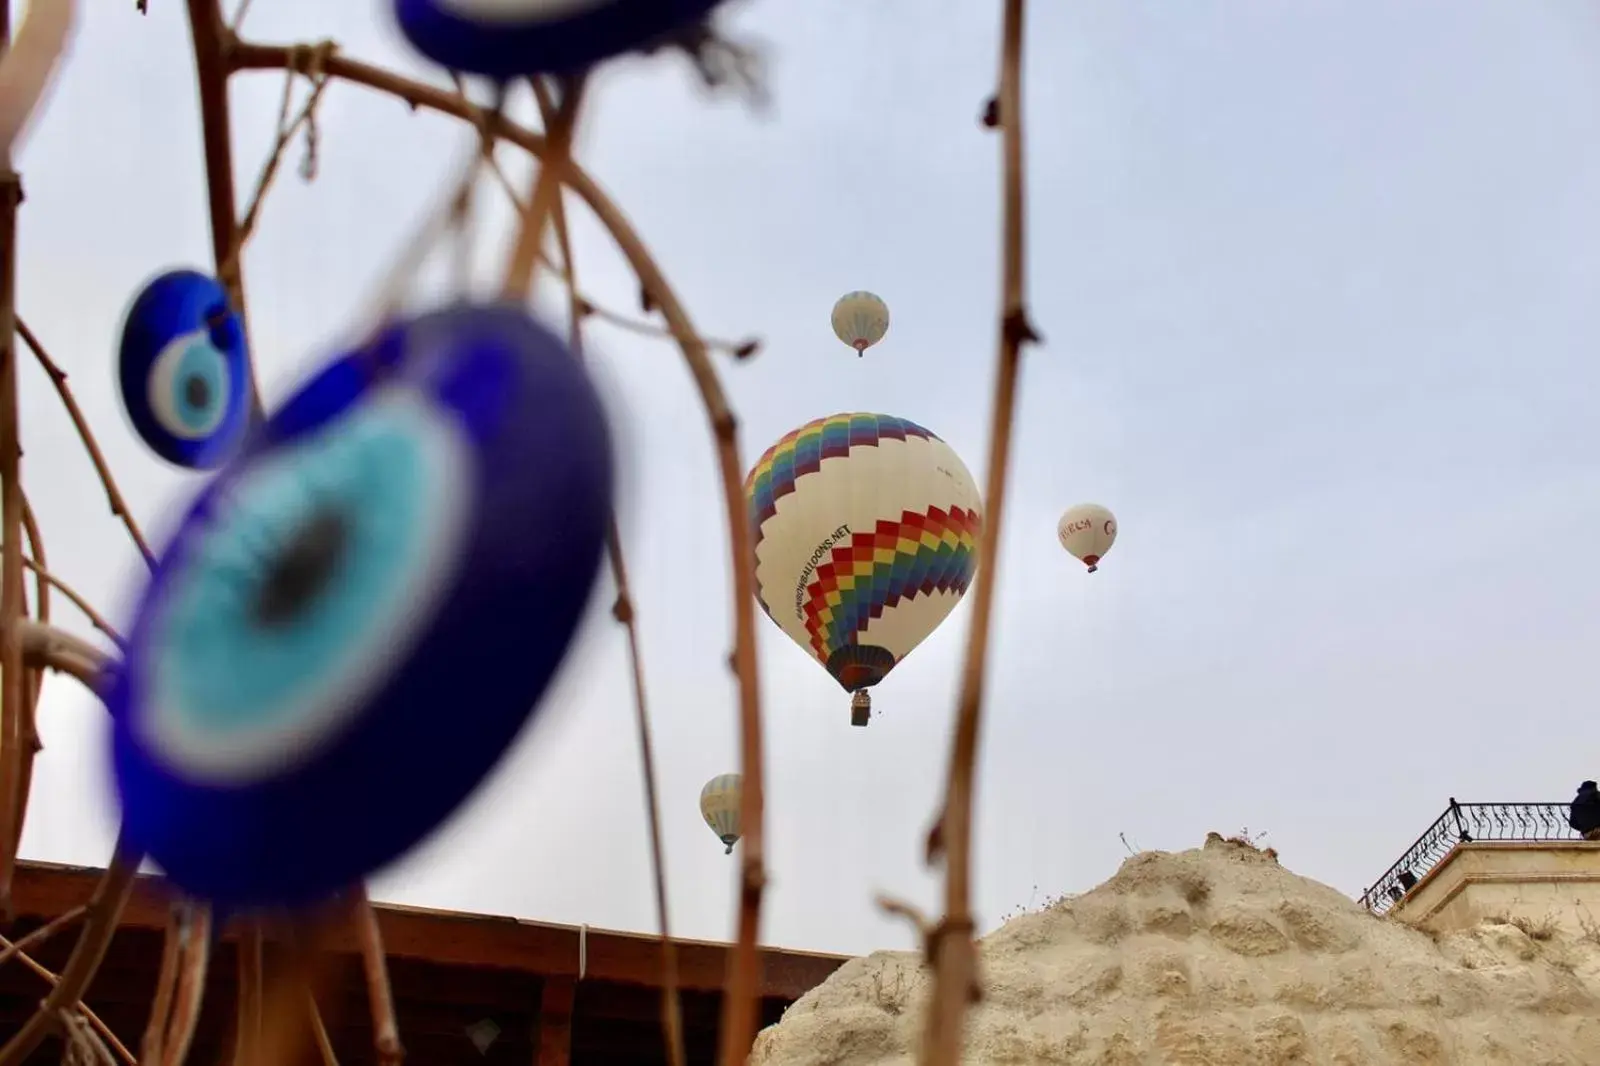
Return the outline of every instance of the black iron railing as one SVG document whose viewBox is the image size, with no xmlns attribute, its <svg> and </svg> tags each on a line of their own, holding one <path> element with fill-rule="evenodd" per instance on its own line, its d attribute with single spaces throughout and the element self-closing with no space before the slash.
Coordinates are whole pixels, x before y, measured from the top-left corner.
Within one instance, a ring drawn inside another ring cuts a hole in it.
<svg viewBox="0 0 1600 1066">
<path fill-rule="evenodd" d="M 1459 843 L 1475 841 L 1531 842 L 1576 839 L 1581 838 L 1567 823 L 1571 805 L 1563 803 L 1459 803 L 1451 797 L 1448 807 L 1402 856 L 1360 898 L 1361 903 L 1376 914 L 1383 914 L 1445 857 Z"/>
</svg>

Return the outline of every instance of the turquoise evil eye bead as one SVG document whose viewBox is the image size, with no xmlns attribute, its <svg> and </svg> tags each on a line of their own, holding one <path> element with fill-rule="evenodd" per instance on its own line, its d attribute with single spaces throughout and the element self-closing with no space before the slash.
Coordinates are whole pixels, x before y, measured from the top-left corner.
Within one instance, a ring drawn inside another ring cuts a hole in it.
<svg viewBox="0 0 1600 1066">
<path fill-rule="evenodd" d="M 572 73 L 641 47 L 706 18 L 722 0 L 394 0 L 395 15 L 401 32 L 422 55 L 442 66 L 458 72 L 482 75 L 503 81 L 530 75 Z"/>
<path fill-rule="evenodd" d="M 123 406 L 137 434 L 156 455 L 171 463 L 191 469 L 209 469 L 221 464 L 239 443 L 250 423 L 250 367 L 243 328 L 222 286 L 212 277 L 190 270 L 174 270 L 159 275 L 144 286 L 131 303 L 123 322 L 118 352 L 118 380 Z"/>
<path fill-rule="evenodd" d="M 293 906 L 329 897 L 403 855 L 447 819 L 487 776 L 531 716 L 580 625 L 597 575 L 612 505 L 613 452 L 602 402 L 580 363 L 557 338 L 517 307 L 458 305 L 402 322 L 328 365 L 267 420 L 190 508 L 137 604 L 123 667 L 111 680 L 112 761 L 126 832 L 186 893 L 228 907 Z"/>
</svg>

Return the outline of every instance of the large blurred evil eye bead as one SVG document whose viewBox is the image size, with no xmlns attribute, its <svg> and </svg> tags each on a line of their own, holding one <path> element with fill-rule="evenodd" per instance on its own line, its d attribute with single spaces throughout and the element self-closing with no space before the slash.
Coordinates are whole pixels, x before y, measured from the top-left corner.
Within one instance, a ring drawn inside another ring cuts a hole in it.
<svg viewBox="0 0 1600 1066">
<path fill-rule="evenodd" d="M 244 331 L 223 287 L 213 278 L 191 270 L 175 270 L 161 274 L 145 285 L 130 305 L 122 327 L 118 355 L 119 386 L 124 407 L 136 432 L 151 450 L 170 463 L 193 469 L 207 469 L 220 465 L 238 445 L 250 423 L 250 371 Z"/>
<path fill-rule="evenodd" d="M 113 767 L 127 834 L 188 894 L 235 908 L 301 904 L 328 897 L 401 856 L 443 822 L 488 775 L 535 709 L 580 623 L 596 577 L 611 509 L 614 458 L 602 402 L 579 362 L 556 338 L 517 307 L 464 304 L 402 322 L 327 366 L 269 418 L 193 503 L 136 608 L 124 664 L 110 687 Z"/>
<path fill-rule="evenodd" d="M 395 15 L 402 33 L 421 54 L 448 69 L 506 80 L 527 75 L 573 72 L 636 49 L 704 19 L 722 0 L 394 0 Z"/>
</svg>

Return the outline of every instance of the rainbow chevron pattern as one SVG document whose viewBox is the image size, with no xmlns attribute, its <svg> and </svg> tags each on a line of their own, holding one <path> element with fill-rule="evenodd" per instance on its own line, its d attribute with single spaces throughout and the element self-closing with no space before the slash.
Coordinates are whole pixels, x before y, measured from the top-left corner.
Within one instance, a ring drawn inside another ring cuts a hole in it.
<svg viewBox="0 0 1600 1066">
<path fill-rule="evenodd" d="M 819 566 L 806 590 L 805 621 L 813 654 L 826 665 L 832 652 L 855 641 L 868 624 L 904 599 L 941 592 L 964 594 L 975 572 L 981 517 L 974 511 L 933 507 L 923 514 L 905 510 L 898 521 L 880 520 L 873 532 L 854 531 L 849 544 L 834 546 L 829 560 Z"/>
<path fill-rule="evenodd" d="M 759 545 L 763 523 L 775 514 L 777 501 L 792 492 L 797 478 L 819 470 L 823 459 L 846 456 L 854 446 L 876 446 L 880 440 L 916 438 L 939 439 L 929 431 L 907 420 L 885 415 L 856 413 L 834 415 L 814 420 L 785 435 L 764 453 L 752 468 L 746 480 L 745 491 L 755 541 Z"/>
</svg>

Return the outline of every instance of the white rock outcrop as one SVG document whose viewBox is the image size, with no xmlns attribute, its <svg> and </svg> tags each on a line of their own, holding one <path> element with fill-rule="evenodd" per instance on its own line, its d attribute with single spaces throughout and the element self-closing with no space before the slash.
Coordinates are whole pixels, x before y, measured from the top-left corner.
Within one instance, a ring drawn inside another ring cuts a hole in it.
<svg viewBox="0 0 1600 1066">
<path fill-rule="evenodd" d="M 967 1063 L 1041 1063 L 1107 1066 L 1559 1066 L 1600 1066 L 1600 933 L 1578 937 L 1541 925 L 1487 922 L 1474 930 L 1436 938 L 1395 921 L 1375 918 L 1339 891 L 1284 870 L 1272 854 L 1213 834 L 1200 850 L 1140 853 L 1093 891 L 1012 920 L 982 941 L 983 1002 L 970 1014 Z M 914 954 L 882 952 L 847 963 L 758 1037 L 751 1066 L 860 1066 L 912 1063 L 927 975 Z"/>
</svg>

